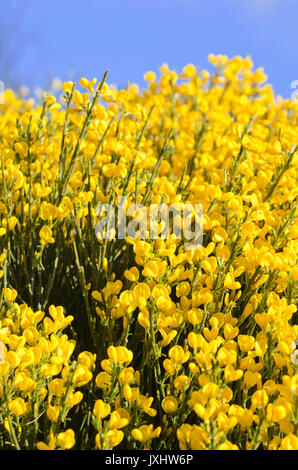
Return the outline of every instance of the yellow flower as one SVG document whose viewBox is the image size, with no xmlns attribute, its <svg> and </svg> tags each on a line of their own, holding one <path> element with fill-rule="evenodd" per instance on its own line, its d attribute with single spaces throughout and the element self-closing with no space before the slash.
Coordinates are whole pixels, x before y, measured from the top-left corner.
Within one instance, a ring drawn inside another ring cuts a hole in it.
<svg viewBox="0 0 298 470">
<path fill-rule="evenodd" d="M 178 408 L 178 403 L 177 399 L 173 396 L 168 396 L 163 399 L 161 405 L 165 413 L 172 414 L 176 412 Z"/>
<path fill-rule="evenodd" d="M 17 416 L 21 416 L 25 414 L 27 410 L 27 406 L 25 402 L 22 398 L 16 398 L 10 401 L 9 400 L 8 406 L 11 413 Z"/>
<path fill-rule="evenodd" d="M 138 271 L 137 267 L 133 266 L 131 269 L 127 270 L 125 270 L 124 274 L 125 278 L 132 282 L 134 282 L 138 281 L 139 277 L 139 269 Z"/>
<path fill-rule="evenodd" d="M 140 283 L 136 285 L 133 290 L 134 293 L 137 298 L 143 298 L 146 300 L 150 297 L 151 293 L 150 289 L 148 285 L 144 283 Z"/>
<path fill-rule="evenodd" d="M 113 449 L 115 447 L 121 443 L 124 437 L 124 432 L 118 429 L 112 429 L 108 431 L 107 432 L 101 442 L 100 434 L 96 434 L 95 441 L 98 449 L 107 450 Z"/>
<path fill-rule="evenodd" d="M 257 408 L 265 408 L 268 402 L 268 397 L 267 393 L 263 390 L 256 390 L 258 391 L 254 392 L 251 398 L 251 408 L 253 411 Z"/>
<path fill-rule="evenodd" d="M 76 387 L 80 387 L 88 383 L 92 378 L 92 373 L 85 365 L 81 364 L 76 368 L 76 369 L 73 375 L 72 382 Z"/>
<path fill-rule="evenodd" d="M 15 289 L 5 288 L 3 291 L 4 297 L 7 302 L 11 302 L 15 300 L 17 296 L 17 291 Z"/>
<path fill-rule="evenodd" d="M 279 446 L 278 450 L 298 450 L 298 437 L 291 433 L 292 434 L 290 434 L 282 439 L 280 447 Z"/>
<path fill-rule="evenodd" d="M 174 387 L 179 391 L 186 390 L 189 388 L 190 382 L 190 378 L 186 375 L 182 375 L 184 374 L 177 376 L 174 381 Z"/>
<path fill-rule="evenodd" d="M 41 442 L 37 442 L 37 449 L 40 450 L 54 450 L 56 445 L 57 439 L 54 435 L 52 430 L 51 430 L 48 437 L 48 444 L 45 444 L 47 443 L 40 441 Z"/>
<path fill-rule="evenodd" d="M 60 408 L 59 406 L 55 406 L 49 405 L 46 412 L 47 416 L 48 417 L 50 421 L 54 423 L 58 421 L 58 419 L 60 412 Z"/>
<path fill-rule="evenodd" d="M 267 407 L 267 413 L 266 417 L 269 422 L 278 422 L 283 420 L 287 415 L 287 411 L 285 407 L 281 405 L 277 405 L 270 403 L 269 403 Z"/>
<path fill-rule="evenodd" d="M 177 297 L 186 296 L 190 293 L 191 287 L 189 283 L 185 281 L 181 282 L 183 283 L 178 284 L 177 288 L 176 289 L 176 293 Z"/>
<path fill-rule="evenodd" d="M 104 389 L 109 389 L 111 384 L 111 376 L 106 372 L 100 372 L 96 377 L 96 383 L 97 387 Z"/>
<path fill-rule="evenodd" d="M 67 81 L 69 82 L 64 82 L 62 85 L 62 89 L 64 92 L 65 93 L 70 93 L 72 91 L 73 85 L 74 85 L 72 81 Z"/>
<path fill-rule="evenodd" d="M 241 286 L 240 282 L 235 281 L 233 273 L 229 272 L 230 273 L 226 274 L 224 282 L 224 288 L 231 289 L 229 290 L 240 289 L 241 287 Z"/>
<path fill-rule="evenodd" d="M 27 393 L 31 392 L 36 388 L 37 384 L 33 379 L 24 372 L 18 372 L 15 377 L 15 385 L 16 389 Z"/>
<path fill-rule="evenodd" d="M 46 225 L 44 226 L 43 226 L 39 233 L 42 245 L 45 245 L 54 243 L 55 240 L 54 239 L 52 236 L 52 231 L 50 227 Z"/>
<path fill-rule="evenodd" d="M 130 415 L 128 411 L 123 408 L 118 408 L 118 409 L 112 412 L 110 418 L 110 429 L 120 429 L 128 425 L 130 421 Z"/>
<path fill-rule="evenodd" d="M 237 425 L 238 423 L 237 419 L 235 416 L 229 417 L 223 412 L 219 412 L 216 419 L 219 427 L 222 430 L 227 434 L 229 431 L 231 429 Z"/>
<path fill-rule="evenodd" d="M 230 340 L 234 338 L 238 335 L 239 330 L 238 327 L 234 327 L 232 324 L 228 323 L 227 322 L 224 326 L 224 336 L 226 340 Z"/>
<path fill-rule="evenodd" d="M 230 382 L 239 380 L 243 375 L 243 371 L 239 369 L 235 370 L 233 366 L 229 364 L 225 366 L 224 373 L 225 380 L 228 384 Z"/>
<path fill-rule="evenodd" d="M 248 389 L 255 386 L 256 385 L 258 385 L 259 388 L 261 385 L 261 374 L 257 372 L 252 372 L 248 370 L 248 371 L 245 372 L 244 377 L 244 382 L 246 386 Z"/>
<path fill-rule="evenodd" d="M 15 227 L 17 225 L 18 221 L 17 217 L 13 216 L 8 219 L 8 227 L 11 232 Z"/>
<path fill-rule="evenodd" d="M 82 401 L 83 397 L 83 393 L 79 391 L 75 391 L 77 392 L 70 392 L 68 396 L 66 401 L 69 408 L 71 408 L 76 405 L 80 403 Z"/>
<path fill-rule="evenodd" d="M 84 77 L 83 76 L 80 80 L 80 83 L 82 87 L 87 89 L 87 90 L 91 92 L 93 91 L 93 87 L 97 81 L 97 80 L 98 79 L 94 78 L 90 81 L 88 80 Z"/>
<path fill-rule="evenodd" d="M 82 351 L 78 356 L 77 360 L 78 360 L 79 363 L 85 365 L 90 371 L 96 359 L 96 355 L 91 353 L 88 351 Z"/>
<path fill-rule="evenodd" d="M 201 427 L 193 424 L 190 437 L 190 446 L 191 450 L 206 450 L 210 439 L 209 440 L 208 433 Z"/>
<path fill-rule="evenodd" d="M 228 440 L 227 439 L 224 443 L 220 444 L 217 448 L 217 450 L 239 450 L 239 449 L 237 445 L 232 443 Z"/>
<path fill-rule="evenodd" d="M 137 440 L 143 443 L 144 443 L 154 438 L 156 438 L 160 435 L 161 431 L 161 427 L 157 427 L 154 431 L 152 423 L 151 425 L 143 425 L 138 428 L 134 428 L 131 433 L 132 437 Z"/>
<path fill-rule="evenodd" d="M 99 419 L 104 419 L 110 412 L 111 408 L 109 404 L 104 402 L 100 399 L 95 402 L 93 410 L 93 414 Z"/>
<path fill-rule="evenodd" d="M 158 270 L 158 265 L 156 262 L 152 261 L 148 261 L 145 265 L 143 270 L 142 272 L 143 276 L 151 278 L 155 278 L 158 276 L 159 268 Z"/>
<path fill-rule="evenodd" d="M 149 71 L 144 74 L 144 80 L 150 82 L 154 82 L 156 78 L 156 74 L 154 73 L 155 72 Z"/>
<path fill-rule="evenodd" d="M 60 432 L 57 436 L 57 442 L 60 447 L 64 450 L 68 450 L 72 448 L 75 444 L 75 434 L 73 430 L 72 429 L 68 429 L 64 432 Z"/>
<path fill-rule="evenodd" d="M 230 350 L 224 347 L 224 346 L 220 348 L 217 354 L 217 360 L 220 366 L 225 366 L 228 364 L 235 364 L 237 361 L 237 355 L 236 351 Z"/>
<path fill-rule="evenodd" d="M 121 385 L 130 384 L 134 379 L 134 369 L 131 367 L 127 368 L 125 368 L 121 370 L 118 376 L 119 383 L 123 384 Z"/>
<path fill-rule="evenodd" d="M 138 406 L 140 406 L 145 413 L 152 417 L 156 416 L 157 412 L 155 409 L 151 408 L 152 402 L 153 402 L 153 398 L 151 397 L 144 396 L 138 393 L 136 398 Z"/>
<path fill-rule="evenodd" d="M 113 347 L 115 346 L 109 346 L 107 350 L 108 356 L 111 361 L 116 362 L 121 362 L 127 364 L 128 364 L 132 361 L 133 357 L 133 353 L 125 347 L 123 346 Z"/>
<path fill-rule="evenodd" d="M 214 243 L 218 243 L 225 242 L 227 239 L 227 235 L 226 230 L 222 227 L 216 227 L 213 231 L 213 235 L 212 240 Z"/>
<path fill-rule="evenodd" d="M 80 108 L 82 107 L 84 103 L 84 99 L 82 95 L 78 90 L 74 90 L 73 97 L 73 101 L 74 105 L 78 108 Z"/>
<path fill-rule="evenodd" d="M 237 339 L 241 351 L 245 353 L 254 349 L 255 342 L 255 338 L 253 336 L 245 335 L 239 335 Z"/>
</svg>

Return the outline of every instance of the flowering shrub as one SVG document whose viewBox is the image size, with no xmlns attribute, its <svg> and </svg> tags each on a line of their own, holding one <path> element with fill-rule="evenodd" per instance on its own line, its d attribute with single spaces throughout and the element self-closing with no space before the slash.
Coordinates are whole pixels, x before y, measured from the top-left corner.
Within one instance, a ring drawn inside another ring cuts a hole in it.
<svg viewBox="0 0 298 470">
<path fill-rule="evenodd" d="M 154 72 L 146 72 L 147 89 L 140 92 L 135 84 L 119 91 L 106 85 L 106 73 L 101 81 L 81 79 L 80 84 L 62 83 L 63 96 L 45 95 L 41 104 L 21 98 L 11 90 L 5 91 L 0 124 L 0 251 L 1 274 L 0 325 L 0 449 L 145 449 L 298 450 L 298 363 L 295 350 L 298 339 L 297 311 L 298 251 L 297 195 L 298 105 L 294 101 L 276 98 L 261 69 L 254 70 L 250 58 L 210 56 L 214 74 L 188 64 L 179 75 L 163 64 L 159 79 Z M 98 204 L 110 203 L 117 212 L 119 196 L 126 196 L 128 206 L 138 203 L 147 208 L 152 204 L 203 204 L 203 245 L 186 251 L 183 238 L 163 237 L 161 223 L 156 237 L 100 237 L 96 231 Z"/>
</svg>

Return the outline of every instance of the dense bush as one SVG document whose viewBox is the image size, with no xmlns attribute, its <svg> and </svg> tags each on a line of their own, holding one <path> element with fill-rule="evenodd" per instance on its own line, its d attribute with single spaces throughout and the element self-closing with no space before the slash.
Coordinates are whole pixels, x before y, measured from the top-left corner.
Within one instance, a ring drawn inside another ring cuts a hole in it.
<svg viewBox="0 0 298 470">
<path fill-rule="evenodd" d="M 105 76 L 99 83 L 82 78 L 77 86 L 71 82 L 62 83 L 63 96 L 45 95 L 40 104 L 6 89 L 0 111 L 1 278 L 0 319 L 0 448 L 30 449 L 298 449 L 298 415 L 296 342 L 298 338 L 297 313 L 297 171 L 298 103 L 276 98 L 261 69 L 254 70 L 250 58 L 210 56 L 214 74 L 188 64 L 179 75 L 163 64 L 158 79 L 153 71 L 145 73 L 148 89 L 140 91 L 134 83 L 119 91 L 107 85 Z M 101 237 L 97 229 L 99 204 L 110 203 L 117 213 L 119 196 L 127 196 L 128 207 L 137 202 L 149 209 L 152 204 L 203 206 L 203 246 L 185 250 L 185 239 L 173 236 L 174 224 L 169 237 L 164 237 L 162 222 L 156 239 L 148 232 L 134 239 L 115 237 Z"/>
</svg>

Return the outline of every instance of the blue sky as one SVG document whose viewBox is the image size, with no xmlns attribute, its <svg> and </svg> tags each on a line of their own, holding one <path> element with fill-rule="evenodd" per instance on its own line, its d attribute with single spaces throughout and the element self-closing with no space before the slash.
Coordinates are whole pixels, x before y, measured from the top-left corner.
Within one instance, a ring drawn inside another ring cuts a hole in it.
<svg viewBox="0 0 298 470">
<path fill-rule="evenodd" d="M 156 71 L 165 62 L 178 72 L 189 62 L 204 68 L 209 67 L 207 57 L 209 53 L 246 56 L 250 55 L 256 67 L 263 66 L 276 93 L 288 98 L 292 94 L 291 82 L 298 79 L 298 29 L 296 25 L 298 16 L 298 0 L 292 0 L 10 0 L 0 0 L 1 11 L 0 60 L 3 53 L 12 82 L 26 85 L 33 89 L 39 86 L 45 88 L 53 77 L 76 80 L 82 76 L 101 78 L 105 70 L 109 70 L 108 83 L 116 83 L 120 88 L 129 82 L 144 86 L 143 75 L 148 69 Z M 5 77 L 0 76 L 5 83 Z M 5 75 L 1 67 L 0 72 Z"/>
</svg>

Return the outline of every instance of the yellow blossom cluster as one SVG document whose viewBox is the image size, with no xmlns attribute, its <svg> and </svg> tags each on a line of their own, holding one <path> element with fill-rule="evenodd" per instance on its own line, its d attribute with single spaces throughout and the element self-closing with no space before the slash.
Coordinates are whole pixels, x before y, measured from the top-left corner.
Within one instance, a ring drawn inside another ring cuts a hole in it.
<svg viewBox="0 0 298 470">
<path fill-rule="evenodd" d="M 275 96 L 263 69 L 255 69 L 250 58 L 209 55 L 212 72 L 187 64 L 179 74 L 163 63 L 159 75 L 149 70 L 144 76 L 148 86 L 143 90 L 133 83 L 120 90 L 107 84 L 107 72 L 101 80 L 82 78 L 78 84 L 69 81 L 62 84 L 61 97 L 45 94 L 40 103 L 6 89 L 0 109 L 0 443 L 0 449 L 165 450 L 298 450 L 298 356 L 297 287 L 298 221 L 297 216 L 298 174 L 298 103 Z M 177 238 L 175 227 L 179 220 L 174 214 L 165 237 L 165 223 L 160 216 L 154 237 L 138 211 L 148 214 L 153 205 L 193 209 L 189 219 L 193 228 L 196 221 L 195 206 L 202 207 L 202 243 L 187 250 L 185 232 Z M 109 205 L 119 215 L 124 197 L 130 224 L 135 222 L 136 236 L 119 237 L 120 218 L 109 234 L 96 230 L 102 218 L 97 208 Z"/>
</svg>

